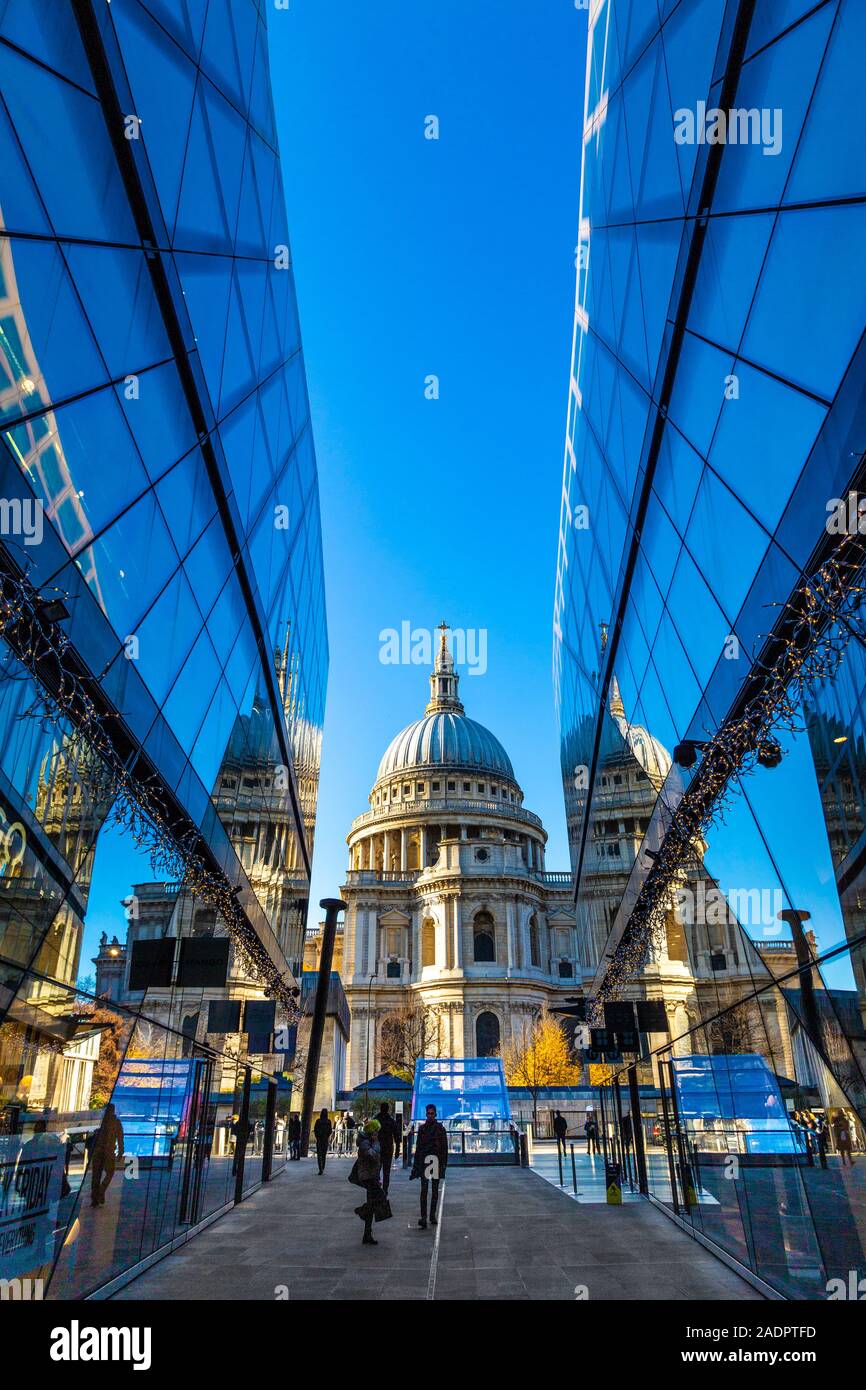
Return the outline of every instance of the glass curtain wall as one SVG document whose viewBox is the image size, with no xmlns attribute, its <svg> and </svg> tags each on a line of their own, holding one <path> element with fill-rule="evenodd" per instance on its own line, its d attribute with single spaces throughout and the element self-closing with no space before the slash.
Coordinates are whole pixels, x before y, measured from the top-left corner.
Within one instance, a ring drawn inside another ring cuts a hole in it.
<svg viewBox="0 0 866 1390">
<path fill-rule="evenodd" d="M 854 55 L 866 38 L 866 10 L 854 0 L 682 0 L 678 3 L 602 0 L 590 13 L 575 325 L 554 617 L 555 674 L 566 807 L 587 998 L 655 1000 L 663 1007 L 666 1031 L 641 1033 L 636 1071 L 659 1090 L 656 1113 L 642 1116 L 650 1191 L 780 1292 L 797 1297 L 847 1297 L 838 1282 L 866 1277 L 864 1204 L 866 1113 L 866 976 L 864 972 L 864 637 L 861 499 L 866 415 L 866 274 L 860 248 L 866 223 L 863 129 L 866 100 Z M 618 867 L 600 877 L 615 841 Z"/>
<path fill-rule="evenodd" d="M 0 7 L 0 1273 L 45 1297 L 79 1297 L 98 1289 L 249 1191 L 284 1161 L 293 1029 L 307 909 L 328 656 L 316 467 L 268 66 L 267 22 L 280 16 L 252 0 L 203 5 L 163 0 L 75 0 L 52 7 L 16 0 Z"/>
</svg>

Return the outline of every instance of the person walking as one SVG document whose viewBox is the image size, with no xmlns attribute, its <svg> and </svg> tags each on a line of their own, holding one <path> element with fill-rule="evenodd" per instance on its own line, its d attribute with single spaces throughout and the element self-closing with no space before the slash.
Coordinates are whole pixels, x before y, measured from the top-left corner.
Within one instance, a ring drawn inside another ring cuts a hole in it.
<svg viewBox="0 0 866 1390">
<path fill-rule="evenodd" d="M 298 1112 L 293 1112 L 289 1118 L 288 1133 L 290 1160 L 300 1160 L 301 1122 L 300 1116 Z"/>
<path fill-rule="evenodd" d="M 241 1162 L 245 1154 L 249 1139 L 253 1132 L 254 1125 L 249 1120 L 243 1126 L 240 1114 L 236 1114 L 230 1126 L 230 1132 L 234 1137 L 235 1142 L 232 1166 L 232 1175 L 236 1176 Z"/>
<path fill-rule="evenodd" d="M 329 1142 L 333 1129 L 326 1107 L 321 1109 L 320 1114 L 314 1125 L 314 1132 L 319 1176 L 324 1174 Z"/>
<path fill-rule="evenodd" d="M 554 1112 L 553 1121 L 553 1132 L 557 1142 L 557 1147 L 564 1157 L 566 1153 L 566 1139 L 568 1127 L 567 1122 L 558 1110 Z"/>
<path fill-rule="evenodd" d="M 436 1225 L 440 1181 L 444 1178 L 448 1160 L 448 1140 L 444 1126 L 438 1121 L 436 1107 L 431 1104 L 426 1107 L 426 1119 L 419 1129 L 416 1140 L 411 1177 L 421 1179 L 419 1228 L 426 1229 L 428 1225 L 428 1194 L 432 1185 L 430 1205 L 430 1224 Z"/>
<path fill-rule="evenodd" d="M 344 1117 L 343 1112 L 338 1112 L 336 1120 L 334 1124 L 333 1140 L 334 1144 L 334 1152 L 341 1155 L 343 1151 L 344 1123 Z"/>
<path fill-rule="evenodd" d="M 633 1128 L 631 1115 L 627 1113 L 622 1117 L 620 1132 L 623 1149 L 627 1154 L 631 1150 L 633 1143 Z"/>
<path fill-rule="evenodd" d="M 366 1122 L 358 1141 L 358 1156 L 353 1170 L 354 1180 L 365 1188 L 367 1201 L 354 1210 L 364 1221 L 363 1245 L 378 1245 L 378 1243 L 371 1235 L 376 1203 L 385 1199 L 379 1179 L 381 1167 L 381 1152 L 378 1136 L 380 1127 L 378 1120 L 372 1119 Z"/>
<path fill-rule="evenodd" d="M 104 1205 L 106 1192 L 114 1176 L 117 1162 L 123 1162 L 124 1146 L 124 1132 L 113 1103 L 108 1103 L 105 1108 L 101 1124 L 94 1137 L 90 1152 L 91 1180 L 91 1202 L 94 1207 Z"/>
<path fill-rule="evenodd" d="M 828 1128 L 825 1116 L 823 1114 L 818 1116 L 816 1123 L 814 1135 L 820 1162 L 821 1169 L 827 1169 Z"/>
<path fill-rule="evenodd" d="M 599 1138 L 597 1122 L 593 1111 L 588 1111 L 586 1117 L 584 1126 L 587 1142 L 587 1154 L 594 1153 L 599 1153 Z"/>
<path fill-rule="evenodd" d="M 843 1114 L 836 1119 L 834 1130 L 836 1145 L 843 1165 L 847 1164 L 853 1167 L 852 1139 L 851 1127 L 847 1117 Z"/>
<path fill-rule="evenodd" d="M 399 1143 L 399 1130 L 395 1119 L 390 1115 L 390 1107 L 388 1101 L 382 1101 L 377 1118 L 380 1126 L 378 1136 L 382 1160 L 382 1173 L 381 1182 L 384 1194 L 387 1197 L 389 1191 L 390 1175 L 393 1159 Z"/>
</svg>

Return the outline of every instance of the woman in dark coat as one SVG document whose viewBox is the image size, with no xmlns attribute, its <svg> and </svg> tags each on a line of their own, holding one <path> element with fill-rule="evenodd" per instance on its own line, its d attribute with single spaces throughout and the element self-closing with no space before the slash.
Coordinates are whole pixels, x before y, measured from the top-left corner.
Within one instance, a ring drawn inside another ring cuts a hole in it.
<svg viewBox="0 0 866 1390">
<path fill-rule="evenodd" d="M 366 1202 L 356 1210 L 364 1218 L 364 1231 L 362 1243 L 366 1245 L 375 1245 L 379 1243 L 372 1236 L 373 1215 L 375 1202 L 383 1198 L 379 1177 L 382 1162 L 378 1134 L 380 1126 L 378 1120 L 372 1119 L 366 1122 L 358 1144 L 358 1155 L 356 1165 L 358 1183 L 364 1186 L 367 1196 Z"/>
<path fill-rule="evenodd" d="M 327 1109 L 323 1108 L 313 1127 L 315 1140 L 319 1175 L 324 1173 L 329 1141 L 333 1128 L 329 1118 Z"/>
</svg>

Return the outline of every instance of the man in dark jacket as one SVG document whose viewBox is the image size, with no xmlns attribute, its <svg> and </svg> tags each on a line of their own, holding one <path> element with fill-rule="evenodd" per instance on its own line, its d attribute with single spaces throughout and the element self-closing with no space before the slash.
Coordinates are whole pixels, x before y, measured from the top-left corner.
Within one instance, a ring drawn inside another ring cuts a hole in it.
<svg viewBox="0 0 866 1390">
<path fill-rule="evenodd" d="M 633 1129 L 631 1115 L 625 1114 L 622 1118 L 620 1132 L 623 1148 L 626 1152 L 630 1152 L 633 1142 Z"/>
<path fill-rule="evenodd" d="M 820 1115 L 817 1120 L 815 1131 L 815 1139 L 821 1168 L 824 1169 L 828 1168 L 827 1157 L 829 1134 L 829 1129 L 824 1115 Z"/>
<path fill-rule="evenodd" d="M 584 1126 L 587 1142 L 587 1154 L 599 1152 L 599 1134 L 597 1122 L 593 1111 L 587 1111 Z"/>
<path fill-rule="evenodd" d="M 448 1141 L 444 1126 L 438 1121 L 436 1108 L 433 1104 L 426 1106 L 426 1119 L 419 1129 L 416 1139 L 411 1178 L 421 1178 L 421 1193 L 420 1197 L 421 1215 L 418 1224 L 422 1229 L 427 1229 L 428 1191 L 432 1183 L 432 1197 L 430 1205 L 430 1223 L 436 1225 L 440 1181 L 444 1178 L 448 1159 Z"/>
<path fill-rule="evenodd" d="M 553 1118 L 553 1130 L 557 1143 L 558 1148 L 565 1156 L 565 1143 L 568 1127 L 567 1122 L 559 1111 L 555 1111 Z"/>
<path fill-rule="evenodd" d="M 296 1111 L 290 1115 L 288 1127 L 288 1136 L 290 1159 L 295 1160 L 300 1160 L 301 1126 L 301 1117 Z"/>
<path fill-rule="evenodd" d="M 232 1175 L 236 1176 L 242 1159 L 245 1155 L 246 1147 L 253 1132 L 254 1127 L 252 1122 L 248 1120 L 245 1125 L 242 1123 L 240 1115 L 236 1115 L 229 1129 L 235 1140 L 232 1168 Z"/>
<path fill-rule="evenodd" d="M 330 1121 L 327 1109 L 323 1108 L 313 1127 L 315 1140 L 319 1176 L 324 1173 L 328 1147 L 333 1127 Z"/>
<path fill-rule="evenodd" d="M 387 1197 L 389 1189 L 390 1173 L 395 1152 L 399 1146 L 399 1130 L 395 1119 L 391 1116 L 389 1102 L 383 1101 L 380 1106 L 380 1110 L 377 1117 L 380 1126 L 378 1137 L 382 1160 L 382 1172 L 381 1181 L 384 1193 Z"/>
</svg>

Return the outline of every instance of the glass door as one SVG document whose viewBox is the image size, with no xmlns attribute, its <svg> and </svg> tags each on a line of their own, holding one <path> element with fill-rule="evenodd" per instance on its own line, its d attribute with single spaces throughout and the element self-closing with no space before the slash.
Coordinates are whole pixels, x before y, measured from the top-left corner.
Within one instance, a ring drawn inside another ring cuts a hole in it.
<svg viewBox="0 0 866 1390">
<path fill-rule="evenodd" d="M 202 1197 L 213 1143 L 213 1109 L 211 1103 L 212 1063 L 207 1057 L 194 1058 L 188 1111 L 183 1121 L 180 1140 L 183 1156 L 178 1220 L 180 1225 L 193 1226 L 201 1219 Z"/>
<path fill-rule="evenodd" d="M 670 1064 L 668 1059 L 660 1057 L 658 1063 L 658 1077 L 662 1113 L 661 1136 L 667 1162 L 668 1184 L 667 1191 L 663 1189 L 655 1194 L 667 1204 L 671 1206 L 675 1214 L 689 1216 L 688 1207 L 684 1208 L 680 1198 L 678 1179 L 680 1139 L 673 1100 L 670 1076 Z"/>
</svg>

